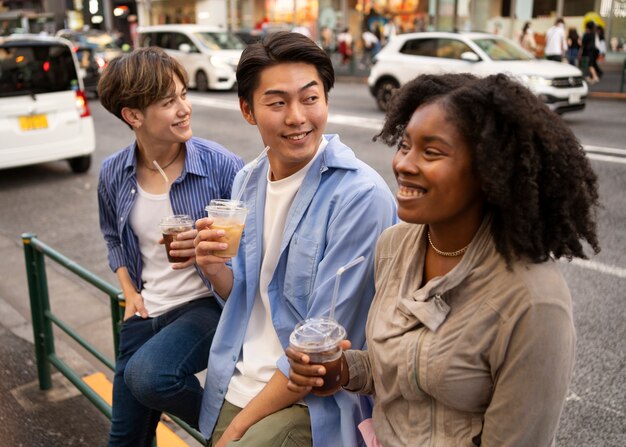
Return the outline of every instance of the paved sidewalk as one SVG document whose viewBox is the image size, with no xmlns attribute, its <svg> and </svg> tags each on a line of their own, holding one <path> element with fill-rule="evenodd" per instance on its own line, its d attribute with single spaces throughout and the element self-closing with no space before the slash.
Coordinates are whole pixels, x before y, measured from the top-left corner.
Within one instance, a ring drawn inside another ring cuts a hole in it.
<svg viewBox="0 0 626 447">
<path fill-rule="evenodd" d="M 0 379 L 0 446 L 48 447 L 71 446 L 106 446 L 110 421 L 60 373 L 52 366 L 53 388 L 48 391 L 40 391 L 38 382 L 23 247 L 19 238 L 10 238 L 0 233 L 0 271 L 3 279 L 0 283 Z M 46 272 L 49 288 L 49 296 L 52 312 L 60 318 L 108 358 L 113 359 L 113 342 L 108 297 L 52 261 L 46 258 Z M 112 381 L 112 372 L 59 329 L 55 328 L 55 352 L 81 377 L 101 371 Z M 175 424 L 166 424 L 190 446 L 200 446 L 195 440 Z"/>
</svg>

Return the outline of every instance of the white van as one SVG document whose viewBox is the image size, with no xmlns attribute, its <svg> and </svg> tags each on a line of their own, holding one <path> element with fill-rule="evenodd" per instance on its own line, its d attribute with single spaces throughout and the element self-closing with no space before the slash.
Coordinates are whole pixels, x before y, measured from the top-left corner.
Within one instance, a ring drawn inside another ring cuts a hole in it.
<svg viewBox="0 0 626 447">
<path fill-rule="evenodd" d="M 58 160 L 67 160 L 73 172 L 78 173 L 87 172 L 91 163 L 91 156 L 95 149 L 95 134 L 94 125 L 86 100 L 77 60 L 70 42 L 64 39 L 34 35 L 23 34 L 0 38 L 0 169 L 34 164 Z"/>
<path fill-rule="evenodd" d="M 229 31 L 220 28 L 198 25 L 182 24 L 180 25 L 164 25 L 141 27 L 138 30 L 140 36 L 139 40 L 141 47 L 157 46 L 163 49 L 170 55 L 178 60 L 186 70 L 189 77 L 189 87 L 202 91 L 211 90 L 229 90 L 234 87 L 236 80 L 235 73 L 240 57 L 245 45 L 239 38 Z"/>
</svg>

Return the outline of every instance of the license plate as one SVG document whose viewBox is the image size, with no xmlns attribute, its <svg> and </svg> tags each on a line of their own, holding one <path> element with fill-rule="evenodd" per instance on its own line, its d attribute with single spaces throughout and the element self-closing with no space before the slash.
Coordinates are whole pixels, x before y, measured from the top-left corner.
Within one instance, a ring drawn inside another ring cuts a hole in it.
<svg viewBox="0 0 626 447">
<path fill-rule="evenodd" d="M 571 104 L 580 103 L 580 98 L 581 100 L 580 94 L 570 94 L 569 97 L 569 103 Z"/>
<path fill-rule="evenodd" d="M 19 124 L 22 131 L 28 131 L 48 128 L 47 115 L 43 114 L 38 115 L 20 116 L 19 119 Z"/>
</svg>

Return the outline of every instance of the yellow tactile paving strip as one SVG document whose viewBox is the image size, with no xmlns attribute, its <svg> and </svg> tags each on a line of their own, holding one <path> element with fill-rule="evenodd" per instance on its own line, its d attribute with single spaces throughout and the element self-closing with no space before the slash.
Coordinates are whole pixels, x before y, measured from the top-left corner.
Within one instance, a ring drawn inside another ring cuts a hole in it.
<svg viewBox="0 0 626 447">
<path fill-rule="evenodd" d="M 83 381 L 111 406 L 112 404 L 112 395 L 113 385 L 102 372 L 83 377 Z M 161 423 L 159 423 L 157 427 L 157 447 L 189 447 L 187 443 L 180 438 L 168 427 Z"/>
</svg>

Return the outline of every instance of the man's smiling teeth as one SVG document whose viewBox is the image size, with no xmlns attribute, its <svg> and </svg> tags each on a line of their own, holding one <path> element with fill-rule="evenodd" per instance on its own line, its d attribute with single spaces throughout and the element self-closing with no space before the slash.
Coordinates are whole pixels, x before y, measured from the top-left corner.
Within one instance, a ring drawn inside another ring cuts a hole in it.
<svg viewBox="0 0 626 447">
<path fill-rule="evenodd" d="M 308 132 L 306 132 L 301 134 L 295 135 L 290 135 L 286 136 L 287 139 L 295 141 L 300 140 L 307 136 L 308 134 Z"/>
<path fill-rule="evenodd" d="M 178 127 L 183 127 L 187 125 L 188 125 L 189 121 L 190 120 L 186 120 L 179 122 L 174 125 Z"/>
<path fill-rule="evenodd" d="M 414 187 L 409 187 L 400 185 L 398 191 L 398 195 L 406 197 L 420 197 L 424 195 L 426 191 L 422 188 Z"/>
</svg>

